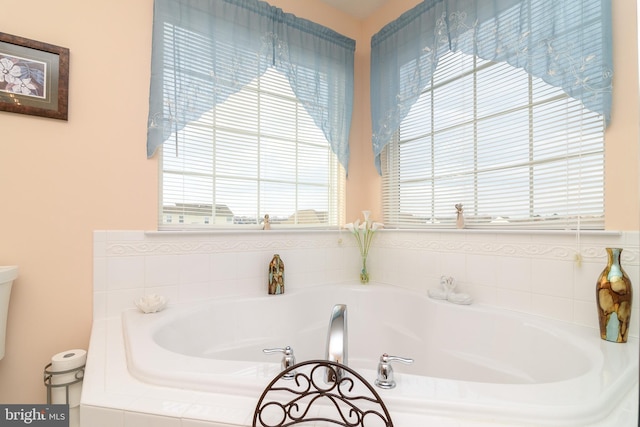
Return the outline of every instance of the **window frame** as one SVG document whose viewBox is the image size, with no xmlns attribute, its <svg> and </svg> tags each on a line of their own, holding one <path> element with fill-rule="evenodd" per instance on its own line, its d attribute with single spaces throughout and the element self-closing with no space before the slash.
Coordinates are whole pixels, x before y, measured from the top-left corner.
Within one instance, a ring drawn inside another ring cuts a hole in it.
<svg viewBox="0 0 640 427">
<path fill-rule="evenodd" d="M 216 170 L 216 150 L 215 133 L 221 130 L 239 135 L 245 133 L 238 128 L 234 129 L 217 125 L 215 118 L 216 110 L 225 107 L 226 102 L 212 106 L 212 110 L 206 114 L 213 114 L 213 124 L 199 124 L 197 119 L 170 137 L 159 151 L 158 169 L 159 173 L 158 186 L 159 196 L 158 211 L 158 230 L 228 230 L 259 229 L 263 227 L 264 216 L 261 212 L 260 202 L 261 184 L 276 181 L 260 176 L 261 149 L 264 145 L 264 139 L 273 138 L 284 140 L 282 136 L 263 133 L 260 129 L 246 132 L 247 138 L 255 138 L 258 151 L 255 181 L 257 187 L 256 216 L 245 222 L 244 217 L 237 218 L 235 214 L 230 223 L 221 223 L 216 220 L 218 208 L 222 205 L 215 195 L 215 182 L 219 176 Z M 212 167 L 209 172 L 212 183 L 213 201 L 208 205 L 211 209 L 201 214 L 203 220 L 203 224 L 194 224 L 184 219 L 179 223 L 164 220 L 168 217 L 172 219 L 177 215 L 189 215 L 185 213 L 180 213 L 166 210 L 164 190 L 166 172 L 171 172 L 177 175 L 186 176 L 190 172 L 169 171 L 165 162 L 166 151 L 178 150 L 174 146 L 181 143 L 179 135 L 183 134 L 190 126 L 210 128 L 213 136 L 212 147 Z M 238 92 L 252 91 L 258 99 L 258 114 L 257 121 L 270 120 L 260 116 L 265 111 L 260 109 L 262 96 L 271 96 L 292 104 L 296 112 L 293 125 L 296 130 L 296 139 L 290 141 L 294 146 L 297 160 L 301 146 L 316 146 L 326 151 L 328 164 L 326 174 L 327 180 L 319 186 L 326 186 L 327 221 L 318 223 L 299 222 L 307 218 L 306 213 L 314 209 L 302 209 L 299 205 L 290 217 L 295 217 L 295 223 L 285 223 L 274 218 L 272 212 L 262 212 L 271 216 L 270 224 L 272 228 L 285 229 L 336 229 L 344 223 L 346 204 L 346 175 L 344 169 L 329 143 L 310 117 L 307 117 L 305 123 L 300 122 L 300 114 L 308 115 L 302 102 L 292 94 L 276 93 L 262 87 L 261 79 L 268 77 L 268 73 L 279 73 L 270 67 L 267 72 Z M 299 134 L 301 126 L 313 125 L 322 141 L 316 140 L 312 141 L 302 139 Z M 295 179 L 287 183 L 296 187 L 295 203 L 298 203 L 298 190 L 304 183 L 301 178 L 302 166 L 296 166 Z M 286 80 L 281 74 L 278 78 Z M 207 217 L 210 224 L 205 224 Z"/>
<path fill-rule="evenodd" d="M 522 229 L 548 230 L 589 229 L 604 230 L 604 173 L 600 183 L 600 215 L 592 218 L 581 212 L 573 215 L 581 217 L 572 222 L 570 214 L 560 222 L 550 215 L 542 220 L 535 220 L 534 194 L 539 181 L 534 181 L 534 168 L 545 162 L 538 162 L 533 159 L 536 142 L 534 129 L 533 112 L 534 108 L 542 104 L 563 100 L 579 103 L 564 92 L 558 89 L 559 94 L 541 101 L 535 100 L 534 87 L 535 77 L 527 73 L 527 81 L 528 103 L 520 105 L 514 111 L 527 109 L 529 120 L 529 194 L 530 202 L 528 219 L 524 222 L 514 221 L 510 223 L 506 221 L 496 221 L 501 216 L 493 217 L 491 222 L 482 224 L 478 222 L 478 188 L 477 183 L 480 170 L 478 166 L 478 148 L 482 143 L 478 136 L 477 125 L 483 118 L 478 116 L 478 73 L 489 67 L 506 64 L 501 62 L 485 61 L 474 55 L 466 55 L 473 60 L 473 68 L 451 79 L 456 80 L 472 74 L 473 80 L 473 102 L 472 109 L 473 143 L 474 151 L 473 155 L 474 199 L 471 212 L 472 222 L 466 221 L 465 228 L 518 230 Z M 429 116 L 430 129 L 415 137 L 405 140 L 401 139 L 402 127 L 407 125 L 407 118 L 403 119 L 400 126 L 393 135 L 389 144 L 383 149 L 381 157 L 382 175 L 382 202 L 385 225 L 396 228 L 418 228 L 431 229 L 456 228 L 456 210 L 451 202 L 451 215 L 439 219 L 436 212 L 435 191 L 435 183 L 431 191 L 431 220 L 420 223 L 402 219 L 410 217 L 402 212 L 401 190 L 393 191 L 402 185 L 401 180 L 400 152 L 402 144 L 429 135 L 432 154 L 431 160 L 434 164 L 439 161 L 433 154 L 435 144 L 434 139 L 439 131 L 435 130 L 434 93 L 438 88 L 451 82 L 444 82 L 434 85 L 438 69 L 431 77 L 431 84 L 421 92 L 421 96 L 430 94 L 429 107 Z M 588 110 L 583 106 L 583 115 L 593 114 L 601 118 L 599 132 L 600 147 L 594 155 L 599 155 L 602 169 L 604 172 L 604 132 L 606 125 L 604 117 Z M 431 182 L 436 183 L 435 167 L 431 167 Z M 505 115 L 504 111 L 495 115 Z M 398 165 L 394 175 L 394 165 Z M 464 205 L 465 211 L 470 206 Z M 513 70 L 524 71 L 512 67 Z M 463 215 L 469 216 L 470 211 Z M 582 152 L 579 156 L 582 162 Z"/>
</svg>

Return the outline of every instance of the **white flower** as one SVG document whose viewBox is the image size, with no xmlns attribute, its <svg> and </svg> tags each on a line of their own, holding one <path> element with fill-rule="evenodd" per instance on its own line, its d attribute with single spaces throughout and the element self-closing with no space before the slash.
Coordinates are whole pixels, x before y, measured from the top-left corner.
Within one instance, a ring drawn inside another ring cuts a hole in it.
<svg viewBox="0 0 640 427">
<path fill-rule="evenodd" d="M 369 219 L 370 215 L 370 211 L 362 211 L 366 219 L 362 222 L 358 219 L 352 223 L 345 224 L 345 227 L 355 236 L 362 258 L 366 259 L 375 231 L 383 227 L 383 224 L 378 222 L 371 222 Z"/>
<path fill-rule="evenodd" d="M 16 65 L 10 60 L 7 58 L 0 58 L 0 82 L 6 82 L 11 84 L 21 75 L 22 71 L 20 67 Z"/>
<path fill-rule="evenodd" d="M 13 83 L 10 83 L 9 91 L 16 93 L 20 93 L 24 95 L 30 95 L 34 93 L 37 89 L 35 85 L 31 82 L 31 78 L 23 79 L 14 79 Z"/>
<path fill-rule="evenodd" d="M 384 225 L 383 223 L 375 222 L 372 225 L 371 230 L 375 232 L 377 230 L 380 228 L 384 227 Z"/>
</svg>

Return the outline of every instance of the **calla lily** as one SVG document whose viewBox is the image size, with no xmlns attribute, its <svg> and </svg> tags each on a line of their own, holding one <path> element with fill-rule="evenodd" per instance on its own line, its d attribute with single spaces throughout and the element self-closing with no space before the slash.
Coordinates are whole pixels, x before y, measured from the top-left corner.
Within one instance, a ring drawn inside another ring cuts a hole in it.
<svg viewBox="0 0 640 427">
<path fill-rule="evenodd" d="M 383 227 L 383 224 L 378 222 L 372 222 L 370 219 L 370 211 L 363 211 L 364 221 L 361 222 L 360 219 L 356 219 L 353 223 L 345 224 L 345 228 L 349 230 L 355 237 L 361 255 L 362 263 L 362 268 L 360 276 L 361 283 L 367 283 L 369 280 L 369 276 L 367 271 L 366 264 L 369 249 L 375 232 L 379 229 Z"/>
</svg>

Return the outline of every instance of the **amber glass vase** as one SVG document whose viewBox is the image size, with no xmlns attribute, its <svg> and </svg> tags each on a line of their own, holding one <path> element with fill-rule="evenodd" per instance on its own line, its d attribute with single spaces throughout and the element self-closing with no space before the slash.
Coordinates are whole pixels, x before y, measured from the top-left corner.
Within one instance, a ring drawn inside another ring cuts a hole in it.
<svg viewBox="0 0 640 427">
<path fill-rule="evenodd" d="M 597 308 L 598 312 L 601 337 L 604 340 L 621 343 L 626 342 L 629 330 L 632 300 L 632 289 L 631 282 L 628 276 L 624 271 L 620 263 L 620 257 L 622 252 L 622 248 L 607 248 L 608 260 L 607 265 L 600 275 L 597 282 L 596 291 Z"/>
<path fill-rule="evenodd" d="M 275 254 L 269 264 L 268 281 L 268 294 L 275 295 L 284 294 L 285 290 L 284 275 L 284 263 L 280 257 L 279 254 Z"/>
</svg>

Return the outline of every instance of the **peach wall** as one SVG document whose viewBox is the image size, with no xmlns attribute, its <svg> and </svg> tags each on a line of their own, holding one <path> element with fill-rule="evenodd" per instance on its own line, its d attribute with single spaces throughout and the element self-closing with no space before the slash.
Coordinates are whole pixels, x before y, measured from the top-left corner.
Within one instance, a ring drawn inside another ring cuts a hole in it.
<svg viewBox="0 0 640 427">
<path fill-rule="evenodd" d="M 614 1 L 613 6 L 613 25 L 614 87 L 611 123 L 605 135 L 606 150 L 605 155 L 605 228 L 609 229 L 640 230 L 640 140 L 638 94 L 639 94 L 638 79 L 637 2 L 626 2 Z"/>
<path fill-rule="evenodd" d="M 45 401 L 45 388 L 42 382 L 43 369 L 53 354 L 72 348 L 87 348 L 91 325 L 92 277 L 92 231 L 96 229 L 152 229 L 156 226 L 157 182 L 156 161 L 147 161 L 145 147 L 152 18 L 152 0 L 137 1 L 119 0 L 104 2 L 73 0 L 50 1 L 37 0 L 29 4 L 30 13 L 22 15 L 4 13 L 0 19 L 3 32 L 70 48 L 69 120 L 64 121 L 0 112 L 0 265 L 15 264 L 19 266 L 19 279 L 14 283 L 9 312 L 6 354 L 0 365 L 0 403 L 36 403 Z"/>
<path fill-rule="evenodd" d="M 9 314 L 6 356 L 0 363 L 0 403 L 37 403 L 45 400 L 42 370 L 53 354 L 71 348 L 87 348 L 91 322 L 92 270 L 92 231 L 98 229 L 155 229 L 157 213 L 157 160 L 146 160 L 145 144 L 153 0 L 114 0 L 107 2 L 75 0 L 34 0 L 24 18 L 17 14 L 1 18 L 1 31 L 69 48 L 71 56 L 69 114 L 68 122 L 0 112 L 0 265 L 19 264 L 20 274 L 14 286 Z M 614 1 L 616 78 L 614 116 L 607 134 L 607 229 L 638 230 L 640 204 L 638 194 L 638 125 L 637 40 L 629 35 L 636 33 L 635 4 Z M 351 136 L 351 160 L 347 191 L 347 222 L 355 219 L 361 209 L 370 208 L 377 219 L 381 217 L 379 190 L 380 182 L 375 170 L 370 146 L 369 73 L 369 38 L 384 24 L 416 4 L 419 0 L 393 0 L 364 22 L 357 21 L 315 0 L 271 0 L 272 4 L 332 28 L 356 40 L 356 94 Z M 622 203 L 629 208 L 616 210 Z"/>
</svg>

